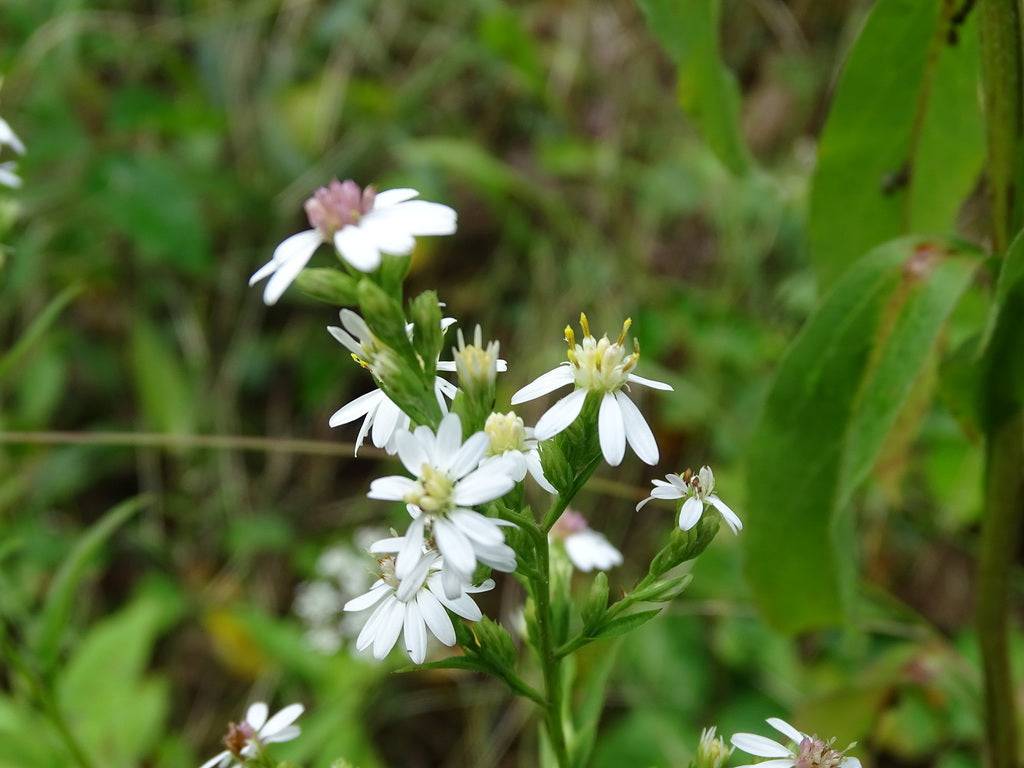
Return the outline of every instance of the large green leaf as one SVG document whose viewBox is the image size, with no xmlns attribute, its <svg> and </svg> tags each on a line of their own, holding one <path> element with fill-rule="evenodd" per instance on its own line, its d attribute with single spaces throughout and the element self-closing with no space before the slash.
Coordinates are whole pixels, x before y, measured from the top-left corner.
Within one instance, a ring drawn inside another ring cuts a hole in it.
<svg viewBox="0 0 1024 768">
<path fill-rule="evenodd" d="M 740 92 L 734 76 L 721 59 L 719 43 L 719 0 L 638 0 L 652 32 L 678 67 L 678 94 L 681 106 L 694 123 L 702 137 L 726 167 L 736 173 L 745 173 L 750 167 L 750 157 L 740 129 Z"/>
<path fill-rule="evenodd" d="M 747 575 L 756 600 L 769 620 L 783 629 L 794 631 L 840 623 L 849 604 L 856 553 L 845 511 L 855 490 L 869 474 L 889 433 L 933 353 L 943 327 L 978 265 L 978 256 L 952 244 L 904 239 L 882 245 L 861 259 L 837 285 L 785 354 L 753 437 L 748 466 L 748 496 L 743 540 L 747 558 Z"/>
<path fill-rule="evenodd" d="M 950 43 L 950 16 L 956 4 L 943 0 L 880 0 L 874 7 L 847 60 L 821 137 L 810 199 L 809 237 L 812 257 L 822 281 L 829 284 L 867 250 L 899 235 L 915 233 L 952 234 L 959 206 L 974 184 L 984 159 L 984 134 L 978 91 L 978 35 L 969 20 Z"/>
</svg>

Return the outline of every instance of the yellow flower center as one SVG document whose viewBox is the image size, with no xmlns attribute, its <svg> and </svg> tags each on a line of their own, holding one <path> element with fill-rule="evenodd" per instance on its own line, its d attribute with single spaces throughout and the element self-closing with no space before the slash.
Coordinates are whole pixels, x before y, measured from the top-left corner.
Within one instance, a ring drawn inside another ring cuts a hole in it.
<svg viewBox="0 0 1024 768">
<path fill-rule="evenodd" d="M 525 450 L 526 431 L 523 420 L 514 413 L 510 412 L 505 414 L 493 413 L 486 420 L 484 430 L 490 440 L 489 455 L 501 455 L 510 450 L 521 451 Z"/>
<path fill-rule="evenodd" d="M 611 392 L 617 390 L 626 384 L 629 374 L 636 366 L 639 359 L 639 345 L 634 338 L 634 352 L 627 354 L 625 343 L 625 338 L 632 321 L 627 319 L 617 340 L 613 342 L 605 335 L 598 339 L 591 335 L 588 321 L 585 314 L 581 314 L 580 322 L 584 335 L 580 343 L 577 343 L 572 328 L 567 326 L 565 330 L 566 340 L 569 346 L 568 358 L 573 368 L 575 384 L 579 388 L 600 392 Z"/>
<path fill-rule="evenodd" d="M 424 464 L 421 469 L 420 478 L 416 485 L 404 498 L 406 502 L 416 505 L 422 510 L 429 513 L 445 511 L 450 504 L 453 483 L 447 474 L 428 464 Z"/>
</svg>

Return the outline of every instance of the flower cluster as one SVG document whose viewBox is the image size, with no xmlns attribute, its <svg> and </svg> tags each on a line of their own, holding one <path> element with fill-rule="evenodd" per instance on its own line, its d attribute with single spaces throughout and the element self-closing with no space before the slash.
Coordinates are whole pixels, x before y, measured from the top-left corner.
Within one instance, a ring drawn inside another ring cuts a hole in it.
<svg viewBox="0 0 1024 768">
<path fill-rule="evenodd" d="M 257 701 L 249 707 L 243 720 L 238 723 L 230 723 L 223 741 L 226 749 L 204 763 L 199 768 L 225 768 L 245 765 L 249 759 L 261 755 L 266 745 L 276 743 L 291 741 L 301 734 L 301 728 L 293 723 L 302 715 L 304 708 L 301 704 L 292 704 L 283 708 L 268 719 L 269 710 L 267 704 Z"/>
<path fill-rule="evenodd" d="M 856 745 L 852 744 L 842 750 L 834 748 L 834 740 L 825 741 L 816 736 L 803 733 L 785 721 L 778 718 L 770 718 L 765 721 L 789 740 L 789 745 L 753 733 L 737 733 L 730 738 L 734 747 L 755 757 L 768 759 L 765 761 L 743 766 L 740 768 L 752 768 L 756 765 L 774 768 L 862 768 L 859 759 L 845 754 Z"/>
</svg>

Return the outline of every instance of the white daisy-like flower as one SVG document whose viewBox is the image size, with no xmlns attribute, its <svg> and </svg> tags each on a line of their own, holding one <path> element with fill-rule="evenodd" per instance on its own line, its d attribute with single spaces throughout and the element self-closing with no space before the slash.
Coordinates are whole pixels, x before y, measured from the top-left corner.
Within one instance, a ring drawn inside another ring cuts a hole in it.
<svg viewBox="0 0 1024 768">
<path fill-rule="evenodd" d="M 227 749 L 205 762 L 200 768 L 226 768 L 226 766 L 244 765 L 246 759 L 253 757 L 267 744 L 290 741 L 298 737 L 301 732 L 300 726 L 294 724 L 305 708 L 300 704 L 292 704 L 285 707 L 268 719 L 268 706 L 262 702 L 256 702 L 248 708 L 244 720 L 240 723 L 231 723 L 224 742 Z"/>
<path fill-rule="evenodd" d="M 551 529 L 549 538 L 561 541 L 570 560 L 575 568 L 583 572 L 595 570 L 607 571 L 623 562 L 622 553 L 612 545 L 604 535 L 590 528 L 585 518 L 579 513 L 573 510 L 566 510 Z"/>
<path fill-rule="evenodd" d="M 407 537 L 393 537 L 376 543 L 371 550 L 385 554 L 379 559 L 380 577 L 366 593 L 347 602 L 343 610 L 350 612 L 360 612 L 376 606 L 356 640 L 356 649 L 362 651 L 371 647 L 374 658 L 382 659 L 389 654 L 401 633 L 407 654 L 414 663 L 424 663 L 427 649 L 427 630 L 446 646 L 454 646 L 456 639 L 454 627 L 446 609 L 467 620 L 479 621 L 483 614 L 469 595 L 492 590 L 495 582 L 489 579 L 477 586 L 461 585 L 453 598 L 447 594 L 443 581 L 441 556 L 435 550 L 422 551 L 405 577 L 397 577 L 395 552 L 407 549 Z"/>
<path fill-rule="evenodd" d="M 712 470 L 705 464 L 695 475 L 689 468 L 681 475 L 673 473 L 666 475 L 666 481 L 655 479 L 651 481 L 653 486 L 651 495 L 644 499 L 635 506 L 637 511 L 654 499 L 673 500 L 686 498 L 680 509 L 678 525 L 684 532 L 693 528 L 701 518 L 706 503 L 716 508 L 735 535 L 744 527 L 738 516 L 714 493 L 715 481 Z"/>
<path fill-rule="evenodd" d="M 575 389 L 545 412 L 535 426 L 535 437 L 540 440 L 547 440 L 570 426 L 580 414 L 589 393 L 593 392 L 601 397 L 598 421 L 599 440 L 605 460 L 615 467 L 622 462 L 627 441 L 639 458 L 649 465 L 657 464 L 659 453 L 653 433 L 639 410 L 623 390 L 633 383 L 661 390 L 672 390 L 671 385 L 641 377 L 633 373 L 639 358 L 639 346 L 634 338 L 634 352 L 627 354 L 624 340 L 632 321 L 627 320 L 617 341 L 611 342 L 606 335 L 599 340 L 591 335 L 586 315 L 581 314 L 580 322 L 585 337 L 577 345 L 572 328 L 567 326 L 565 332 L 568 345 L 568 361 L 541 376 L 515 394 L 511 401 L 513 405 L 532 400 L 572 383 Z"/>
<path fill-rule="evenodd" d="M 356 456 L 368 433 L 374 446 L 393 455 L 397 449 L 394 439 L 398 431 L 409 428 L 412 420 L 381 389 L 377 388 L 354 399 L 337 410 L 330 418 L 329 424 L 332 428 L 363 419 L 355 441 L 355 452 Z M 327 331 L 351 353 L 354 360 L 375 375 L 374 359 L 379 343 L 366 323 L 358 314 L 348 309 L 340 310 L 341 327 L 329 326 Z M 457 391 L 455 386 L 441 377 L 435 376 L 435 395 L 443 412 L 448 411 L 445 398 L 453 399 Z M 454 370 L 454 364 L 438 362 L 436 370 L 443 371 Z M 442 329 L 443 333 L 455 322 L 454 318 L 442 318 Z M 407 329 L 412 334 L 411 324 Z"/>
<path fill-rule="evenodd" d="M 0 117 L 0 148 L 9 147 L 18 155 L 23 155 L 26 150 L 25 145 L 5 120 Z M 16 189 L 22 185 L 22 181 L 16 172 L 17 165 L 12 161 L 0 163 L 0 185 Z"/>
<path fill-rule="evenodd" d="M 844 754 L 855 745 L 850 745 L 844 750 L 839 750 L 834 747 L 834 740 L 826 742 L 815 736 L 804 734 L 785 721 L 778 718 L 770 718 L 765 721 L 786 737 L 793 745 L 788 746 L 768 738 L 749 733 L 736 733 L 731 738 L 731 742 L 736 748 L 753 756 L 770 759 L 738 768 L 861 768 L 861 762 L 855 757 Z"/>
<path fill-rule="evenodd" d="M 426 536 L 432 537 L 447 567 L 461 575 L 462 581 L 468 583 L 479 561 L 503 573 L 515 571 L 515 553 L 505 542 L 501 526 L 511 524 L 474 512 L 471 507 L 499 498 L 512 489 L 516 483 L 506 462 L 494 462 L 480 467 L 490 440 L 483 431 L 470 436 L 463 443 L 460 418 L 455 414 L 446 414 L 435 433 L 427 427 L 419 425 L 413 433 L 403 430 L 396 433 L 398 455 L 404 466 L 415 477 L 391 476 L 372 481 L 368 496 L 373 500 L 405 501 L 413 519 L 405 538 L 405 547 L 398 553 L 396 568 L 398 578 L 405 579 L 420 558 Z"/>
<path fill-rule="evenodd" d="M 486 458 L 482 461 L 482 466 L 495 461 L 505 461 L 508 465 L 511 476 L 517 482 L 521 482 L 528 473 L 547 493 L 556 494 L 557 490 L 544 476 L 537 440 L 534 436 L 534 429 L 525 426 L 523 420 L 512 411 L 505 414 L 493 413 L 486 420 L 484 430 L 489 439 L 489 444 Z"/>
<path fill-rule="evenodd" d="M 363 272 L 372 272 L 380 266 L 381 254 L 406 255 L 413 250 L 416 236 L 449 235 L 456 231 L 457 214 L 450 206 L 415 199 L 419 194 L 415 189 L 401 188 L 376 193 L 371 186 L 362 189 L 353 181 L 339 182 L 336 178 L 328 186 L 319 188 L 304 205 L 311 228 L 291 236 L 278 245 L 271 260 L 251 276 L 250 286 L 271 275 L 264 292 L 264 302 L 269 305 L 274 304 L 307 264 L 317 248 L 324 243 L 332 243 L 341 257 L 354 268 Z"/>
</svg>

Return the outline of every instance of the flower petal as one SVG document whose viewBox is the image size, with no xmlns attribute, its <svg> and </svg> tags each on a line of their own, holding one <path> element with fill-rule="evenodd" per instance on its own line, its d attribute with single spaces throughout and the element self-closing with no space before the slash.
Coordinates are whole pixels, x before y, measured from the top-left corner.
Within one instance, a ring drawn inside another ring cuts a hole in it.
<svg viewBox="0 0 1024 768">
<path fill-rule="evenodd" d="M 419 200 L 411 200 L 373 211 L 363 218 L 373 226 L 394 227 L 416 236 L 449 235 L 456 231 L 457 223 L 457 214 L 451 207 L 438 203 Z"/>
<path fill-rule="evenodd" d="M 539 452 L 536 448 L 525 454 L 525 461 L 527 469 L 532 477 L 544 490 L 550 494 L 557 494 L 557 490 L 546 477 L 544 474 Z"/>
<path fill-rule="evenodd" d="M 514 487 L 515 483 L 509 475 L 504 471 L 504 463 L 499 466 L 500 462 L 492 462 L 483 467 L 479 468 L 457 482 L 452 491 L 452 500 L 456 505 L 470 507 L 499 498 L 507 493 Z"/>
<path fill-rule="evenodd" d="M 344 259 L 356 269 L 363 272 L 371 272 L 379 267 L 381 258 L 380 253 L 373 241 L 360 227 L 353 225 L 347 225 L 335 234 L 334 239 L 335 248 Z"/>
<path fill-rule="evenodd" d="M 637 374 L 628 374 L 626 379 L 630 382 L 642 385 L 647 387 L 664 391 L 673 391 L 673 387 L 667 383 L 661 382 L 636 375 Z"/>
<path fill-rule="evenodd" d="M 535 435 L 538 440 L 546 440 L 556 435 L 572 424 L 579 415 L 586 400 L 587 390 L 578 389 L 559 400 L 546 412 L 542 416 L 535 427 Z"/>
<path fill-rule="evenodd" d="M 428 590 L 421 590 L 416 597 L 416 601 L 420 609 L 421 614 L 427 626 L 437 639 L 446 646 L 453 646 L 456 641 L 456 637 L 453 625 L 449 616 L 436 597 Z"/>
<path fill-rule="evenodd" d="M 618 466 L 622 461 L 624 454 L 626 438 L 622 412 L 615 396 L 611 393 L 605 393 L 601 401 L 598 420 L 599 438 L 601 449 L 607 463 L 612 466 Z"/>
<path fill-rule="evenodd" d="M 679 515 L 679 526 L 682 530 L 687 531 L 693 528 L 699 520 L 703 512 L 704 507 L 703 502 L 694 497 L 690 497 L 685 501 L 681 507 Z"/>
<path fill-rule="evenodd" d="M 402 476 L 388 476 L 373 480 L 367 496 L 372 499 L 390 501 L 400 501 L 416 487 L 416 483 L 412 479 Z"/>
<path fill-rule="evenodd" d="M 402 629 L 404 621 L 404 605 L 396 598 L 391 604 L 384 604 L 389 607 L 381 618 L 373 644 L 373 656 L 379 660 L 385 658 L 390 652 L 394 646 Z"/>
<path fill-rule="evenodd" d="M 504 543 L 504 536 L 500 528 L 492 519 L 472 510 L 459 509 L 450 513 L 448 517 L 451 522 L 470 539 L 492 545 Z"/>
<path fill-rule="evenodd" d="M 301 716 L 304 711 L 304 705 L 295 703 L 285 707 L 272 716 L 260 730 L 259 728 L 261 738 L 272 736 L 278 733 L 292 724 Z"/>
<path fill-rule="evenodd" d="M 255 731 L 259 731 L 263 727 L 266 722 L 269 711 L 267 704 L 263 702 L 254 702 L 247 710 L 245 718 L 245 722 L 249 724 Z"/>
<path fill-rule="evenodd" d="M 642 413 L 626 394 L 620 391 L 616 395 L 616 400 L 620 406 L 627 439 L 637 456 L 648 465 L 656 465 L 659 459 L 659 450 L 654 436 Z"/>
<path fill-rule="evenodd" d="M 436 433 L 436 457 L 439 468 L 447 469 L 462 445 L 462 427 L 460 418 L 457 414 L 449 413 L 442 418 Z"/>
<path fill-rule="evenodd" d="M 365 610 L 375 605 L 386 595 L 392 591 L 392 588 L 386 584 L 382 584 L 372 588 L 371 590 L 346 602 L 342 610 L 348 612 L 357 612 Z"/>
<path fill-rule="evenodd" d="M 529 384 L 517 391 L 511 398 L 511 404 L 514 405 L 538 398 L 554 390 L 574 382 L 574 376 L 571 367 L 567 365 L 561 365 L 556 368 L 543 374 Z"/>
<path fill-rule="evenodd" d="M 716 495 L 711 495 L 707 497 L 707 501 L 713 505 L 720 513 L 727 524 L 735 534 L 742 530 L 743 526 L 742 522 L 736 514 Z"/>
<path fill-rule="evenodd" d="M 373 209 L 378 210 L 389 207 L 408 200 L 418 197 L 419 193 L 417 190 L 410 188 L 394 188 L 396 189 L 386 190 L 379 192 L 375 195 Z"/>
<path fill-rule="evenodd" d="M 308 230 L 291 236 L 278 245 L 273 256 L 273 262 L 277 265 L 273 275 L 268 282 L 264 290 L 263 299 L 265 304 L 274 305 L 284 292 L 308 263 L 314 252 L 323 241 L 318 230 Z M 254 282 L 256 277 L 265 271 L 261 269 L 249 281 Z"/>
<path fill-rule="evenodd" d="M 398 602 L 394 595 L 388 595 L 386 599 L 379 603 L 370 616 L 357 637 L 356 642 L 356 650 L 363 651 L 374 642 L 382 619 L 390 610 L 390 604 Z"/>
<path fill-rule="evenodd" d="M 230 760 L 231 754 L 229 751 L 225 750 L 216 755 L 201 765 L 200 768 L 220 768 L 220 766 L 224 765 L 226 761 Z"/>
<path fill-rule="evenodd" d="M 805 735 L 790 724 L 780 718 L 773 718 L 766 719 L 766 723 L 781 733 L 793 742 L 797 746 L 804 740 Z"/>
<path fill-rule="evenodd" d="M 261 736 L 261 740 L 265 743 L 280 743 L 293 740 L 301 734 L 301 728 L 296 725 L 291 725 L 282 729 L 275 734 L 267 736 Z"/>
<path fill-rule="evenodd" d="M 472 574 L 476 566 L 476 557 L 472 545 L 465 535 L 447 520 L 440 519 L 435 522 L 433 530 L 438 548 L 447 565 L 464 574 Z"/>
<path fill-rule="evenodd" d="M 369 413 L 377 407 L 385 395 L 381 390 L 377 389 L 362 395 L 347 403 L 340 408 L 330 417 L 329 426 L 333 428 L 349 423 Z"/>
<path fill-rule="evenodd" d="M 374 417 L 371 433 L 371 439 L 376 448 L 383 448 L 388 445 L 394 435 L 403 414 L 399 407 L 384 394 Z"/>
<path fill-rule="evenodd" d="M 395 435 L 399 458 L 406 469 L 413 475 L 419 477 L 423 470 L 424 465 L 429 464 L 430 460 L 422 444 L 413 434 L 406 431 L 400 431 Z"/>
<path fill-rule="evenodd" d="M 403 545 L 398 554 L 395 563 L 395 575 L 400 579 L 406 579 L 423 556 L 424 530 L 427 516 L 423 515 L 413 520 L 406 532 Z"/>
<path fill-rule="evenodd" d="M 789 758 L 793 756 L 791 751 L 782 745 L 770 739 L 751 733 L 736 733 L 731 738 L 731 742 L 736 748 L 755 756 L 773 758 Z"/>
<path fill-rule="evenodd" d="M 426 627 L 417 602 L 412 601 L 405 603 L 405 612 L 403 626 L 403 634 L 406 651 L 413 663 L 422 664 L 425 659 L 427 646 Z"/>
</svg>

